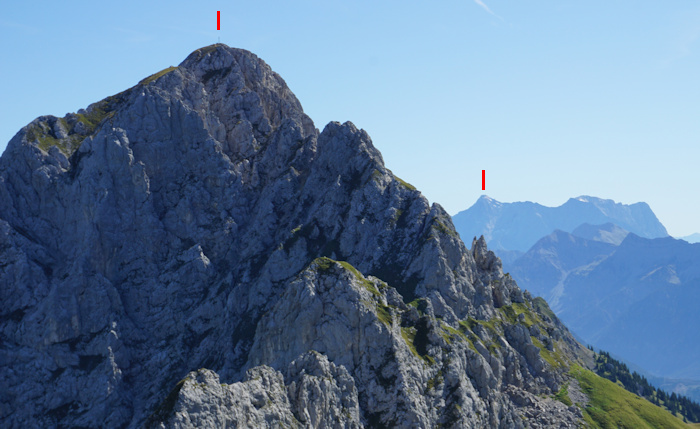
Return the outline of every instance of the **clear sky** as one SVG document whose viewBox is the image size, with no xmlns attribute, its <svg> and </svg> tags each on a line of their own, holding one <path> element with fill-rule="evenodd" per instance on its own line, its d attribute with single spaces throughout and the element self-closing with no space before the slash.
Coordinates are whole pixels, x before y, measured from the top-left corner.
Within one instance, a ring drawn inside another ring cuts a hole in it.
<svg viewBox="0 0 700 429">
<path fill-rule="evenodd" d="M 664 1 L 654 0 L 583 1 L 445 0 L 433 2 L 402 0 L 346 1 L 327 0 L 233 1 L 103 1 L 2 1 L 0 12 L 0 151 L 17 131 L 40 114 L 61 116 L 125 89 L 154 72 L 181 62 L 191 51 L 218 41 L 254 52 L 281 74 L 320 130 L 330 120 L 350 121 L 369 132 L 389 168 L 453 214 L 471 206 L 481 194 L 481 170 L 486 169 L 486 194 L 502 202 L 529 201 L 558 206 L 572 196 L 591 195 L 627 203 L 647 201 L 671 235 L 680 236 L 700 231 L 700 2 L 693 0 Z M 216 30 L 216 10 L 221 10 L 221 31 Z"/>
</svg>

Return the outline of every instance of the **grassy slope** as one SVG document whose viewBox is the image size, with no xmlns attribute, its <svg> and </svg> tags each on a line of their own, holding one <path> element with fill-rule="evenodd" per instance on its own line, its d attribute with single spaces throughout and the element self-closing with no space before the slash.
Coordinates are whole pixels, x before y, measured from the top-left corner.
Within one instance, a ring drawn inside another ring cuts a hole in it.
<svg viewBox="0 0 700 429">
<path fill-rule="evenodd" d="M 590 402 L 584 410 L 584 418 L 592 428 L 627 428 L 631 429 L 646 428 L 687 428 L 692 427 L 673 415 L 669 412 L 634 394 L 627 391 L 616 384 L 578 366 L 573 366 L 570 373 L 579 381 L 582 389 L 590 398 Z"/>
</svg>

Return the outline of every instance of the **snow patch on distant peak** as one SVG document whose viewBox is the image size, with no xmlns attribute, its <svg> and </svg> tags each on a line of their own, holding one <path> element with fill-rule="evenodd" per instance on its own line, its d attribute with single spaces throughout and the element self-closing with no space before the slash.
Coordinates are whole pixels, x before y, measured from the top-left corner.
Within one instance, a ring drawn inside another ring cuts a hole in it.
<svg viewBox="0 0 700 429">
<path fill-rule="evenodd" d="M 484 194 L 480 198 L 480 200 L 487 203 L 491 205 L 498 205 L 498 206 L 502 205 L 502 203 Z"/>
</svg>

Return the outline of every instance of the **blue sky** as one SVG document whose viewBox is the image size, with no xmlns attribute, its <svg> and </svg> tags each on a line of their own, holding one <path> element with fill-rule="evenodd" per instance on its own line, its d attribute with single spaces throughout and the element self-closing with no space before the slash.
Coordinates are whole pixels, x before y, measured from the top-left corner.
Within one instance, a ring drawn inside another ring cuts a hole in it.
<svg viewBox="0 0 700 429">
<path fill-rule="evenodd" d="M 147 75 L 182 61 L 191 51 L 218 41 L 253 51 L 281 74 L 320 130 L 330 120 L 350 121 L 369 132 L 389 168 L 453 214 L 472 205 L 481 194 L 481 170 L 486 169 L 486 194 L 500 201 L 534 201 L 547 205 L 560 205 L 572 196 L 592 195 L 627 203 L 647 201 L 672 235 L 686 235 L 700 231 L 700 5 L 697 1 L 579 1 L 445 0 L 438 2 L 381 0 L 377 1 L 242 1 L 3 2 L 0 8 L 0 150 L 19 129 L 38 116 L 48 114 L 62 116 L 131 86 Z M 216 31 L 216 11 L 221 10 L 222 30 Z"/>
</svg>

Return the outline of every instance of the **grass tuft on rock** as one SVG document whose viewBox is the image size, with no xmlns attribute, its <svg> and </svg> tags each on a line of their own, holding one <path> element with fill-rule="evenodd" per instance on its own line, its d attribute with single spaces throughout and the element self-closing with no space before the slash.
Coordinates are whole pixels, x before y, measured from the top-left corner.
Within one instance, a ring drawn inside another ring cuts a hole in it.
<svg viewBox="0 0 700 429">
<path fill-rule="evenodd" d="M 334 266 L 339 265 L 346 270 L 352 273 L 362 286 L 373 295 L 374 299 L 373 303 L 365 302 L 367 306 L 374 306 L 378 319 L 387 326 L 391 326 L 393 322 L 392 313 L 390 307 L 384 304 L 381 299 L 383 296 L 372 281 L 364 277 L 359 270 L 346 261 L 336 261 L 327 257 L 319 257 L 314 260 L 312 264 L 316 266 L 321 273 L 330 270 Z M 381 288 L 387 286 L 380 281 L 377 281 Z"/>
<path fill-rule="evenodd" d="M 404 187 L 412 191 L 415 191 L 416 189 L 414 186 L 406 182 L 397 176 L 394 176 L 397 181 Z"/>
<path fill-rule="evenodd" d="M 555 394 L 555 399 L 556 399 L 568 406 L 574 405 L 573 404 L 573 403 L 569 397 L 568 394 L 568 389 L 569 383 L 564 383 L 561 387 L 559 391 Z"/>
<path fill-rule="evenodd" d="M 139 82 L 140 85 L 147 85 L 168 73 L 178 68 L 174 66 L 171 66 L 151 75 L 144 79 Z"/>
</svg>

